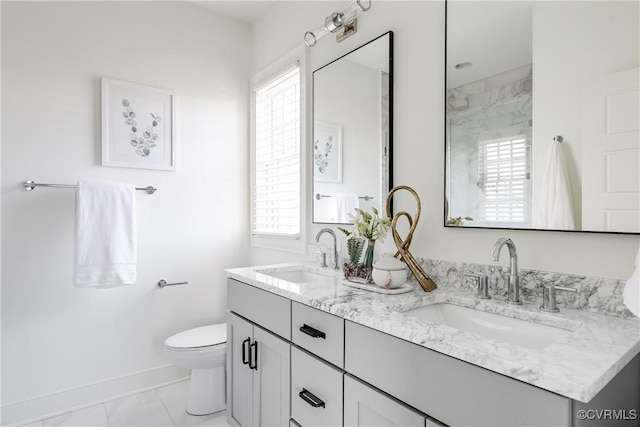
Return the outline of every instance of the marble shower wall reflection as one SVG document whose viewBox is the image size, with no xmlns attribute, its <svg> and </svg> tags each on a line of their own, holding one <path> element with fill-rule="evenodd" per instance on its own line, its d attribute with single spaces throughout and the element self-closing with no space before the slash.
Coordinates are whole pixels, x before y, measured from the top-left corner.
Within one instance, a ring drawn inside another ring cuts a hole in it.
<svg viewBox="0 0 640 427">
<path fill-rule="evenodd" d="M 531 200 L 530 159 L 532 135 L 532 65 L 528 64 L 496 75 L 451 89 L 447 92 L 448 148 L 447 156 L 449 209 L 448 217 L 472 217 L 473 221 L 465 222 L 466 226 L 486 226 L 483 220 L 486 214 L 481 208 L 484 199 L 489 192 L 483 191 L 484 185 L 479 165 L 483 164 L 479 159 L 481 145 L 485 142 L 520 136 L 525 138 L 527 147 L 525 171 L 528 178 L 524 184 L 525 198 L 524 212 L 525 222 L 519 228 L 527 228 L 531 226 Z"/>
</svg>

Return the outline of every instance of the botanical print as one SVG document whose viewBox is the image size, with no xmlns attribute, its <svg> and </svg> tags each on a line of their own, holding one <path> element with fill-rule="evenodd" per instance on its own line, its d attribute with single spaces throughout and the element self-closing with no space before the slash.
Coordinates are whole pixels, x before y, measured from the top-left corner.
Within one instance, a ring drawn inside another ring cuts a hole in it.
<svg viewBox="0 0 640 427">
<path fill-rule="evenodd" d="M 109 166 L 176 171 L 175 99 L 172 91 L 102 77 L 101 82 L 101 120 L 102 142 L 102 166 Z"/>
<path fill-rule="evenodd" d="M 338 125 L 315 121 L 314 126 L 314 138 L 313 142 L 314 160 L 314 181 L 318 182 L 341 183 L 342 179 L 341 175 L 342 163 L 341 155 L 342 149 L 342 128 Z"/>
<path fill-rule="evenodd" d="M 141 157 L 148 157 L 151 153 L 151 149 L 157 146 L 157 143 L 159 136 L 155 129 L 163 118 L 150 112 L 151 120 L 151 125 L 146 127 L 141 137 L 138 134 L 138 123 L 136 120 L 136 114 L 133 110 L 129 100 L 122 98 L 122 105 L 125 109 L 122 114 L 125 119 L 125 123 L 131 127 L 131 133 L 129 134 L 131 146 L 135 149 L 136 154 Z"/>
<path fill-rule="evenodd" d="M 329 155 L 333 147 L 332 140 L 333 142 L 333 136 L 329 135 L 326 142 L 324 144 L 324 154 L 319 147 L 321 144 L 320 140 L 318 139 L 314 141 L 314 163 L 318 166 L 317 170 L 321 173 L 325 173 L 329 165 Z"/>
</svg>

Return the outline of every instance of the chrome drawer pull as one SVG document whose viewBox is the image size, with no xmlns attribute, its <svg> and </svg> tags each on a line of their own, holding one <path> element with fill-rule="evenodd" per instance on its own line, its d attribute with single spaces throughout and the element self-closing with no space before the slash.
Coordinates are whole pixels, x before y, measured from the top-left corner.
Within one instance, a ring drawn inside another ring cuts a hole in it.
<svg viewBox="0 0 640 427">
<path fill-rule="evenodd" d="M 303 389 L 299 394 L 299 398 L 300 397 L 309 404 L 314 407 L 325 407 L 325 402 L 320 399 L 310 392 L 304 388 Z"/>
<path fill-rule="evenodd" d="M 325 333 L 305 324 L 302 325 L 299 330 L 304 333 L 314 338 L 319 338 L 326 339 L 326 335 Z"/>
</svg>

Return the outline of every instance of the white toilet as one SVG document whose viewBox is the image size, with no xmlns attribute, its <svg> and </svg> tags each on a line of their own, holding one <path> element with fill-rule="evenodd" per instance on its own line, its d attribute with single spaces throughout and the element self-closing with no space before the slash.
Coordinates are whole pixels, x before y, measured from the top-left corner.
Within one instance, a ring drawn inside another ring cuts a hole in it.
<svg viewBox="0 0 640 427">
<path fill-rule="evenodd" d="M 186 410 L 190 415 L 204 415 L 217 412 L 226 408 L 226 375 L 225 371 L 226 353 L 226 341 L 227 323 L 223 323 L 190 329 L 172 336 L 165 340 L 165 353 L 168 359 L 177 366 L 192 370 Z"/>
</svg>

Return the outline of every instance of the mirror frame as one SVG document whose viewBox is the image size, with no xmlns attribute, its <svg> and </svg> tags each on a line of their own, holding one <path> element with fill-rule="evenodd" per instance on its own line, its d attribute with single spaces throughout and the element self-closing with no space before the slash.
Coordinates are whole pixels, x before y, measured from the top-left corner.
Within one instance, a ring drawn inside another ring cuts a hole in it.
<svg viewBox="0 0 640 427">
<path fill-rule="evenodd" d="M 385 216 L 386 208 L 386 196 L 393 187 L 393 153 L 394 113 L 394 42 L 394 35 L 393 31 L 388 31 L 380 35 L 357 47 L 313 71 L 311 90 L 312 95 L 311 116 L 311 123 L 315 123 L 315 73 L 323 69 L 356 51 L 386 36 L 389 36 L 388 57 L 389 73 L 389 116 L 388 120 L 389 126 L 389 131 L 387 153 L 380 152 L 381 157 L 386 156 L 388 165 L 388 176 L 387 178 L 388 188 L 381 190 L 381 194 L 384 194 L 385 198 L 380 204 L 380 214 Z M 315 125 L 313 125 L 312 137 L 310 142 L 311 146 L 312 176 L 311 180 L 312 188 L 312 199 L 311 220 L 313 224 L 351 225 L 353 223 L 344 223 L 315 221 L 316 197 L 314 189 L 315 185 L 315 168 L 313 168 L 313 146 L 315 135 Z M 393 212 L 393 206 L 391 205 L 391 212 Z"/>
<path fill-rule="evenodd" d="M 444 170 L 443 191 L 444 189 L 443 212 L 443 225 L 445 228 L 468 229 L 481 229 L 531 231 L 577 233 L 601 234 L 606 235 L 640 235 L 640 233 L 633 232 L 589 230 L 572 230 L 552 229 L 530 228 L 496 227 L 487 226 L 469 227 L 451 225 L 447 224 L 447 220 L 449 208 L 447 194 L 447 188 L 449 168 L 447 151 L 450 131 L 449 130 L 447 113 L 446 110 L 447 106 L 448 54 L 449 8 L 449 0 L 445 0 L 445 13 L 444 38 L 445 42 L 444 46 L 445 50 L 444 59 L 444 84 L 443 97 L 444 119 Z"/>
</svg>

